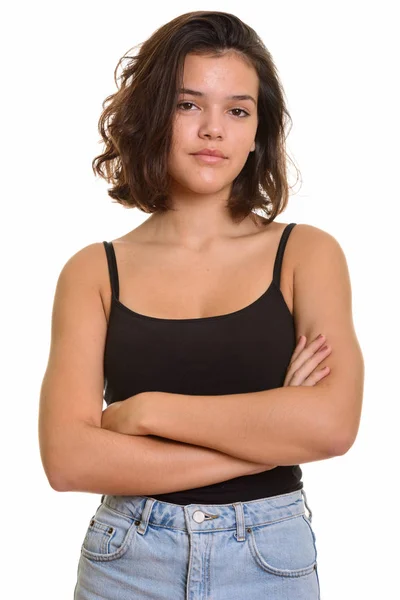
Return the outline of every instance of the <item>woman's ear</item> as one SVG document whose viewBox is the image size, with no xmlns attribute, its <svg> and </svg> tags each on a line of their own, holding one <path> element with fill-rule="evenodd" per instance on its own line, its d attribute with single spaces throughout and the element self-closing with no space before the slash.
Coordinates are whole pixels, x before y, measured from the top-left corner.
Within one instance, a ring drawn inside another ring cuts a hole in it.
<svg viewBox="0 0 400 600">
<path fill-rule="evenodd" d="M 252 146 L 250 150 L 251 152 L 254 151 L 255 151 L 255 142 L 254 140 Z"/>
</svg>

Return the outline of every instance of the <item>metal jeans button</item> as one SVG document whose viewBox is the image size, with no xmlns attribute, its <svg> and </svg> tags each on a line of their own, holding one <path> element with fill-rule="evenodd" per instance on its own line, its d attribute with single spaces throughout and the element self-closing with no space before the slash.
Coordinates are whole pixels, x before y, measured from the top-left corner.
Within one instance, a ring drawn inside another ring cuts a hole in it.
<svg viewBox="0 0 400 600">
<path fill-rule="evenodd" d="M 196 510 L 193 514 L 192 516 L 193 520 L 197 522 L 198 523 L 202 523 L 205 519 L 205 515 L 202 511 L 198 510 Z"/>
</svg>

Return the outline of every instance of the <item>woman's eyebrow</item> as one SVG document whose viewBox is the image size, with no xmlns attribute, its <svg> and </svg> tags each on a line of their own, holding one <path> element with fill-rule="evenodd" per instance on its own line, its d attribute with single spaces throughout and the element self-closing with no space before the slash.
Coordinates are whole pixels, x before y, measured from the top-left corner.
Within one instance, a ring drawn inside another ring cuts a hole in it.
<svg viewBox="0 0 400 600">
<path fill-rule="evenodd" d="M 250 95 L 245 94 L 241 94 L 239 95 L 231 95 L 226 97 L 226 99 L 241 100 L 251 100 L 256 106 L 256 102 L 254 98 Z M 186 88 L 181 88 L 180 87 L 179 92 L 180 93 L 197 96 L 199 97 L 203 97 L 207 94 L 205 94 L 199 91 L 193 90 Z"/>
</svg>

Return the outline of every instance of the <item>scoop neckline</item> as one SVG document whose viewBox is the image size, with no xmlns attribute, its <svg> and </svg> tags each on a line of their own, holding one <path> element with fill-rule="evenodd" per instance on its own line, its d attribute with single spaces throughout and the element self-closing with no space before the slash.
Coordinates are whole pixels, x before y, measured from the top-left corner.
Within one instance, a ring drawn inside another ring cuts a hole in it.
<svg viewBox="0 0 400 600">
<path fill-rule="evenodd" d="M 113 294 L 112 297 L 112 305 L 117 306 L 125 312 L 135 317 L 146 320 L 169 323 L 177 323 L 200 322 L 202 323 L 215 320 L 231 318 L 237 316 L 254 307 L 265 297 L 269 294 L 273 288 L 280 290 L 277 286 L 274 279 L 273 279 L 266 290 L 257 298 L 249 304 L 235 311 L 219 315 L 213 315 L 206 317 L 199 317 L 176 319 L 157 317 L 143 314 L 131 309 L 124 304 Z"/>
</svg>

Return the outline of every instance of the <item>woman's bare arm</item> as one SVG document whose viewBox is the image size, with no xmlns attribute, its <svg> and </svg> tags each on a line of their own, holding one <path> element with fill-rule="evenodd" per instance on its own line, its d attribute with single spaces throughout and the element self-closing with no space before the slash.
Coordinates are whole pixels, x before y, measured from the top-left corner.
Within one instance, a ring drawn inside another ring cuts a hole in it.
<svg viewBox="0 0 400 600">
<path fill-rule="evenodd" d="M 72 427 L 65 435 L 65 442 L 68 447 L 70 460 L 69 465 L 63 467 L 63 477 L 53 483 L 53 487 L 59 491 L 77 491 L 107 494 L 134 495 L 146 495 L 166 493 L 199 487 L 221 482 L 232 478 L 267 470 L 269 468 L 256 463 L 247 462 L 213 450 L 153 436 L 131 436 L 102 429 L 89 424 L 82 424 Z"/>
</svg>

